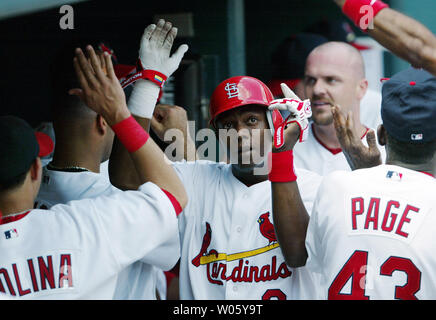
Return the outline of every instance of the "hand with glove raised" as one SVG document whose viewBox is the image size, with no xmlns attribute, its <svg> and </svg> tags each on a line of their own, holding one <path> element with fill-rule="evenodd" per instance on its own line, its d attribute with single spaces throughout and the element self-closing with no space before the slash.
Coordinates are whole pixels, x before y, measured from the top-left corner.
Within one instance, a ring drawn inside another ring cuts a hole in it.
<svg viewBox="0 0 436 320">
<path fill-rule="evenodd" d="M 169 22 L 166 22 L 161 18 L 156 25 L 152 24 L 146 28 L 140 42 L 139 57 L 144 70 L 150 70 L 159 72 L 168 77 L 169 77 L 177 70 L 184 55 L 188 51 L 188 47 L 185 43 L 179 47 L 174 54 L 170 56 L 170 54 L 175 38 L 176 38 L 178 29 Z"/>
<path fill-rule="evenodd" d="M 171 50 L 178 31 L 170 22 L 160 19 L 156 25 L 154 24 L 147 26 L 142 36 L 140 43 L 138 67 L 140 68 L 139 72 L 131 78 L 138 77 L 128 103 L 130 111 L 135 115 L 144 118 L 151 119 L 160 91 L 168 77 L 170 77 L 178 68 L 184 55 L 189 47 L 185 44 L 181 45 L 171 56 Z"/>
<path fill-rule="evenodd" d="M 274 120 L 274 147 L 278 149 L 282 148 L 286 141 L 286 136 L 290 137 L 295 136 L 295 128 L 289 125 L 295 123 L 299 128 L 298 136 L 301 143 L 307 139 L 309 123 L 309 119 L 312 115 L 310 100 L 306 100 L 302 101 L 286 84 L 282 83 L 281 88 L 285 98 L 274 100 L 269 107 L 269 110 L 274 111 L 272 110 L 288 111 L 290 114 L 285 120 L 280 123 Z M 287 141 L 287 144 L 291 143 L 293 148 L 296 142 Z"/>
</svg>

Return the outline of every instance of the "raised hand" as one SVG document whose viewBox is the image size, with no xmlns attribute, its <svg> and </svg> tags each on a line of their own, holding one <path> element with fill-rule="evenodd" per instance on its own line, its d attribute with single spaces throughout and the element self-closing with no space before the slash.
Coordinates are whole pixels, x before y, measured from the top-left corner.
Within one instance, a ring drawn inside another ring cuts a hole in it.
<svg viewBox="0 0 436 320">
<path fill-rule="evenodd" d="M 160 19 L 156 25 L 154 24 L 149 25 L 145 30 L 141 39 L 140 46 L 139 55 L 142 65 L 145 70 L 152 70 L 160 72 L 164 74 L 168 77 L 170 77 L 178 67 L 184 55 L 189 47 L 185 44 L 181 45 L 171 57 L 170 54 L 173 43 L 177 35 L 177 28 L 173 27 L 171 23 L 164 20 Z"/>
<path fill-rule="evenodd" d="M 69 93 L 73 95 L 77 95 L 86 105 L 97 113 L 102 115 L 111 126 L 130 116 L 130 112 L 128 111 L 123 90 L 115 74 L 110 56 L 106 53 L 103 54 L 104 65 L 102 69 L 103 62 L 97 56 L 91 45 L 86 47 L 89 58 L 88 60 L 80 48 L 76 49 L 76 55 L 73 61 L 74 66 L 81 88 L 70 89 Z"/>
<path fill-rule="evenodd" d="M 339 106 L 335 105 L 332 108 L 332 112 L 337 136 L 344 154 L 352 170 L 373 167 L 382 164 L 381 154 L 377 146 L 375 132 L 371 130 L 367 132 L 366 139 L 368 147 L 363 144 L 361 139 L 356 134 L 354 129 L 352 113 L 350 111 L 345 118 Z"/>
<path fill-rule="evenodd" d="M 165 132 L 170 129 L 177 129 L 183 132 L 184 136 L 188 135 L 187 131 L 188 121 L 186 110 L 181 107 L 177 106 L 173 106 L 161 104 L 158 104 L 155 109 L 153 116 L 151 120 L 151 128 L 162 141 L 164 140 Z"/>
<path fill-rule="evenodd" d="M 275 122 L 274 146 L 278 149 L 287 144 L 287 149 L 292 149 L 298 138 L 301 143 L 307 138 L 309 123 L 309 119 L 312 114 L 310 103 L 310 100 L 306 100 L 302 101 L 286 84 L 282 83 L 281 86 L 282 91 L 285 98 L 274 100 L 268 108 L 272 111 L 276 110 L 289 111 L 290 115 L 285 120 L 280 123 Z M 273 113 L 273 120 L 275 118 Z"/>
<path fill-rule="evenodd" d="M 160 140 L 165 141 L 165 133 L 172 128 L 178 130 L 183 134 L 172 137 L 178 148 L 183 148 L 183 159 L 190 161 L 194 161 L 199 157 L 197 157 L 195 144 L 189 133 L 187 111 L 183 108 L 178 106 L 158 104 L 155 109 L 151 122 L 151 127 Z M 177 157 L 172 161 L 181 161 L 182 159 Z"/>
</svg>

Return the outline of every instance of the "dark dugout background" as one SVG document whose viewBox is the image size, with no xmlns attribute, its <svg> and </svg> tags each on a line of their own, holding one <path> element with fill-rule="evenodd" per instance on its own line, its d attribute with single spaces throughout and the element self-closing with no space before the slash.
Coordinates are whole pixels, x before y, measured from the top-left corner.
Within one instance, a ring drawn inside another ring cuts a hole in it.
<svg viewBox="0 0 436 320">
<path fill-rule="evenodd" d="M 51 92 L 49 67 L 60 47 L 74 38 L 97 39 L 104 40 L 115 50 L 119 63 L 132 64 L 136 61 L 140 38 L 145 26 L 153 22 L 153 17 L 162 14 L 186 12 L 193 13 L 194 37 L 179 39 L 177 45 L 183 42 L 190 44 L 190 55 L 214 55 L 217 59 L 217 72 L 206 94 L 211 94 L 212 88 L 231 74 L 228 64 L 230 57 L 228 48 L 230 29 L 227 1 L 173 0 L 167 2 L 131 0 L 95 0 L 71 4 L 74 10 L 74 30 L 62 30 L 58 24 L 63 14 L 59 13 L 59 7 L 31 14 L 15 17 L 0 21 L 0 115 L 12 114 L 24 118 L 33 126 L 50 119 Z M 342 17 L 340 10 L 330 1 L 322 0 L 295 0 L 291 1 L 275 0 L 264 1 L 256 0 L 244 0 L 245 36 L 245 45 L 246 75 L 257 77 L 264 81 L 269 80 L 270 56 L 272 51 L 283 39 L 292 34 L 301 31 L 307 26 L 323 17 L 333 19 Z"/>
</svg>

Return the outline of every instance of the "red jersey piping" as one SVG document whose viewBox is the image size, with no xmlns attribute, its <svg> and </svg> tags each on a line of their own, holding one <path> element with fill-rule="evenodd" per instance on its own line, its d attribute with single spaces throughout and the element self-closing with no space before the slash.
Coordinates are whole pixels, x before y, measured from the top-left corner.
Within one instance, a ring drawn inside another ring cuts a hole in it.
<svg viewBox="0 0 436 320">
<path fill-rule="evenodd" d="M 420 172 L 427 175 L 432 177 L 434 178 L 436 177 L 432 174 L 427 172 L 419 171 Z"/>
<path fill-rule="evenodd" d="M 175 210 L 176 214 L 176 216 L 180 216 L 179 215 L 182 211 L 182 209 L 179 202 L 178 201 L 172 194 L 164 189 L 161 189 L 167 196 L 171 202 Z"/>
<path fill-rule="evenodd" d="M 23 218 L 28 215 L 31 211 L 32 210 L 30 210 L 26 212 L 21 214 L 8 216 L 2 217 L 0 215 L 0 225 L 6 224 L 12 222 L 17 221 Z"/>
</svg>

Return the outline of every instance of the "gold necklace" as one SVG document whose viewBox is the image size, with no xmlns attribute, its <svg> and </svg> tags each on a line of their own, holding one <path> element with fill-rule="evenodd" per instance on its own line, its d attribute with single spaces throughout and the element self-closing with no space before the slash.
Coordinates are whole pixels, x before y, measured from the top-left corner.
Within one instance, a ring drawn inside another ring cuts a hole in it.
<svg viewBox="0 0 436 320">
<path fill-rule="evenodd" d="M 73 172 L 83 172 L 90 171 L 87 169 L 82 167 L 76 166 L 58 167 L 54 166 L 51 161 L 47 166 L 47 169 L 52 170 L 58 171 Z"/>
</svg>

